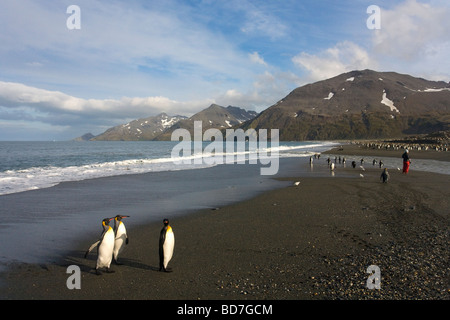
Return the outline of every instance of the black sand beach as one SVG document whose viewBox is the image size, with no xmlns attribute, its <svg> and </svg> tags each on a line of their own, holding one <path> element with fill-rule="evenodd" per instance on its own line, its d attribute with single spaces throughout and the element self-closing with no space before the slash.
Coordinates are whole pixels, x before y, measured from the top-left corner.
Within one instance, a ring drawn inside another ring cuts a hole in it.
<svg viewBox="0 0 450 320">
<path fill-rule="evenodd" d="M 413 167 L 407 176 L 396 170 L 390 170 L 390 180 L 384 185 L 380 180 L 380 169 L 370 168 L 364 170 L 337 166 L 334 175 L 302 176 L 291 175 L 280 180 L 289 182 L 287 187 L 266 192 L 251 199 L 212 210 L 206 209 L 170 220 L 176 238 L 174 256 L 169 266 L 174 272 L 164 273 L 158 271 L 158 239 L 162 222 L 134 226 L 128 230 L 130 241 L 121 256 L 122 265 L 112 265 L 114 273 L 97 276 L 94 271 L 96 255 L 92 254 L 85 260 L 83 254 L 92 241 L 84 240 L 77 244 L 61 263 L 49 264 L 18 264 L 10 271 L 2 275 L 4 282 L 0 289 L 0 299 L 69 299 L 230 300 L 284 300 L 361 299 L 414 300 L 419 299 L 448 300 L 450 296 L 449 271 L 449 176 L 415 171 Z M 68 290 L 66 283 L 69 276 L 66 272 L 69 265 L 78 265 L 81 270 L 81 289 Z M 381 274 L 380 289 L 368 289 L 366 284 L 369 276 L 366 269 L 372 265 L 378 266 Z M 315 168 L 326 166 L 325 159 L 314 162 Z"/>
</svg>

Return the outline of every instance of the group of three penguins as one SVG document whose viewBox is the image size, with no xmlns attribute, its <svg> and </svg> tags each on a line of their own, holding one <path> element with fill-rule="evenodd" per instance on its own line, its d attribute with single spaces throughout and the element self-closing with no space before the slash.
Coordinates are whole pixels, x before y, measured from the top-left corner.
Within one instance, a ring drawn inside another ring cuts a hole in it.
<svg viewBox="0 0 450 320">
<path fill-rule="evenodd" d="M 111 272 L 110 267 L 113 258 L 116 263 L 119 264 L 118 259 L 119 254 L 128 242 L 128 238 L 125 226 L 121 219 L 129 217 L 125 215 L 118 215 L 112 218 L 106 218 L 102 220 L 103 231 L 99 239 L 89 247 L 85 254 L 85 258 L 97 246 L 98 255 L 96 265 L 96 274 L 100 275 L 101 273 L 100 269 L 106 269 L 106 272 Z M 163 227 L 160 233 L 159 246 L 160 271 L 168 272 L 167 266 L 173 255 L 174 243 L 175 243 L 174 234 L 168 219 L 163 219 Z M 114 218 L 114 230 L 109 224 Z"/>
</svg>

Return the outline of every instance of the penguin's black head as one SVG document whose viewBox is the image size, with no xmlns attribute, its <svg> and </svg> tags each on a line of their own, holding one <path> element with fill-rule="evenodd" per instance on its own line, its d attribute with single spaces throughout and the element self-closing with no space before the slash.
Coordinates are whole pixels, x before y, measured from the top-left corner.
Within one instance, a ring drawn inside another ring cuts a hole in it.
<svg viewBox="0 0 450 320">
<path fill-rule="evenodd" d="M 115 220 L 120 221 L 124 218 L 126 218 L 130 216 L 122 215 L 116 215 L 118 216 L 114 217 Z"/>
<path fill-rule="evenodd" d="M 168 219 L 164 219 L 163 222 L 164 226 L 165 226 L 169 225 L 169 220 Z"/>
<path fill-rule="evenodd" d="M 109 225 L 109 222 L 115 218 L 106 218 L 102 220 L 102 225 L 104 226 Z"/>
</svg>

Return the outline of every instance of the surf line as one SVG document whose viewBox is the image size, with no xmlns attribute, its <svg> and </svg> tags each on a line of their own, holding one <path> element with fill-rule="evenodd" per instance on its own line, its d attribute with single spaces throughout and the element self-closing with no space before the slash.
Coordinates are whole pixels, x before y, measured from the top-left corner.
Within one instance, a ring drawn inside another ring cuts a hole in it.
<svg viewBox="0 0 450 320">
<path fill-rule="evenodd" d="M 203 134 L 202 121 L 194 121 L 194 135 L 193 139 L 189 130 L 183 128 L 179 128 L 173 131 L 171 137 L 171 141 L 181 141 L 173 147 L 171 154 L 171 158 L 174 164 L 205 164 L 210 165 L 225 164 L 246 163 L 246 155 L 248 155 L 248 164 L 255 164 L 268 165 L 268 167 L 260 167 L 260 175 L 275 175 L 279 169 L 279 129 L 271 129 L 269 141 L 268 136 L 267 129 L 260 129 L 257 131 L 251 128 L 245 131 L 242 129 L 225 129 L 225 140 L 221 130 L 214 128 L 207 129 Z M 203 141 L 212 141 L 204 149 L 203 147 Z M 224 140 L 226 150 L 224 153 Z"/>
</svg>

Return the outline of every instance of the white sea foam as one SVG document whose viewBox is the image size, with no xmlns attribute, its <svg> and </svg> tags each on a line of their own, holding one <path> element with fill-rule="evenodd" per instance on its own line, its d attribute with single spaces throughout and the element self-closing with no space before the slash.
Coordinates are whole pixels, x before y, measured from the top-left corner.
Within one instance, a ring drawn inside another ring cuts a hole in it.
<svg viewBox="0 0 450 320">
<path fill-rule="evenodd" d="M 188 155 L 184 160 L 203 158 L 203 161 L 196 161 L 181 163 L 175 163 L 173 158 L 167 157 L 163 157 L 152 159 L 132 159 L 126 160 L 95 163 L 82 165 L 62 166 L 39 166 L 22 169 L 10 170 L 0 172 L 0 195 L 51 187 L 56 185 L 62 182 L 75 181 L 113 176 L 163 171 L 187 170 L 204 168 L 213 166 L 215 162 L 210 160 L 212 156 L 217 157 L 229 155 L 225 148 L 223 153 L 214 155 L 201 153 Z M 318 143 L 319 144 L 300 145 L 296 144 L 290 145 L 282 145 L 277 148 L 270 148 L 270 147 L 244 151 L 237 150 L 233 152 L 237 159 L 245 159 L 245 161 L 263 159 L 273 152 L 278 152 L 280 157 L 297 157 L 309 155 L 305 149 L 314 149 L 328 144 Z"/>
<path fill-rule="evenodd" d="M 165 171 L 189 169 L 193 169 L 195 166 L 175 166 L 170 158 L 163 158 L 159 159 L 138 159 L 100 163 L 78 166 L 58 167 L 54 166 L 42 167 L 33 167 L 21 170 L 9 170 L 4 172 L 0 172 L 0 195 L 50 187 L 58 184 L 62 182 L 84 180 L 119 175 L 144 173 L 155 171 Z M 200 168 L 205 166 L 196 165 L 195 168 Z"/>
</svg>

